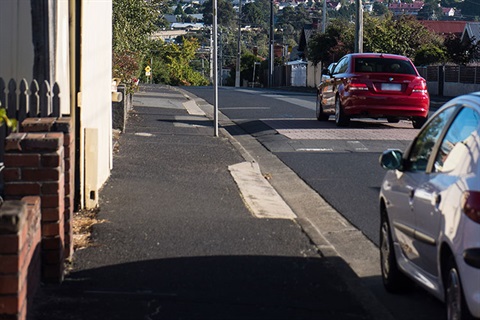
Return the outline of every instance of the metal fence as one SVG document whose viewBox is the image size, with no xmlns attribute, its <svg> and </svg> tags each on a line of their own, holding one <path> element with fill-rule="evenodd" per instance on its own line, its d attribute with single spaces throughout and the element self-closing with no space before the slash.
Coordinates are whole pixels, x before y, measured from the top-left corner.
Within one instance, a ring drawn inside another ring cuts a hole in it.
<svg viewBox="0 0 480 320">
<path fill-rule="evenodd" d="M 417 67 L 420 75 L 426 79 L 429 86 L 429 91 L 434 94 L 449 96 L 455 96 L 474 91 L 480 91 L 480 66 L 445 65 L 438 66 L 433 66 Z"/>
</svg>

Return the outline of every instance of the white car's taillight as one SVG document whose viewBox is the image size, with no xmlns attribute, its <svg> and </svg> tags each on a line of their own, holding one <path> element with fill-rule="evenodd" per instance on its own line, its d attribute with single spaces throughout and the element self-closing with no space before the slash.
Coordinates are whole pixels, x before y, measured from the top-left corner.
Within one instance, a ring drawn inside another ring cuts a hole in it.
<svg viewBox="0 0 480 320">
<path fill-rule="evenodd" d="M 480 192 L 476 191 L 465 191 L 463 194 L 462 204 L 462 208 L 466 216 L 468 217 L 472 220 L 477 223 L 480 223 Z"/>
</svg>

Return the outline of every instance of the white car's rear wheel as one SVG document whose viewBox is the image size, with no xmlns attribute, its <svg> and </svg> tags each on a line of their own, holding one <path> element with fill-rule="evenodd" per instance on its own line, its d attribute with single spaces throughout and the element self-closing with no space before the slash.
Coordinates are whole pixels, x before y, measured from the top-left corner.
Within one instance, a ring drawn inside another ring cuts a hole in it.
<svg viewBox="0 0 480 320">
<path fill-rule="evenodd" d="M 470 313 L 466 304 L 463 293 L 462 288 L 460 276 L 455 262 L 452 256 L 448 261 L 446 265 L 444 281 L 445 285 L 445 300 L 447 311 L 447 320 L 459 320 L 474 319 Z"/>
</svg>

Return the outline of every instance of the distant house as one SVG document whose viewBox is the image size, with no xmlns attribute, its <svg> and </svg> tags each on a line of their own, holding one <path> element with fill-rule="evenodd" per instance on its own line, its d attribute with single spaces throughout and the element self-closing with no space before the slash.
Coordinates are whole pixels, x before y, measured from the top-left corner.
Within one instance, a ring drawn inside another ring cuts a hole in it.
<svg viewBox="0 0 480 320">
<path fill-rule="evenodd" d="M 332 10 L 339 11 L 342 6 L 340 2 L 336 1 L 327 1 L 327 10 Z"/>
<path fill-rule="evenodd" d="M 461 37 L 465 29 L 467 22 L 465 21 L 446 21 L 424 20 L 418 21 L 428 29 L 436 33 L 436 34 L 444 36 L 453 35 L 459 38 Z"/>
<path fill-rule="evenodd" d="M 180 23 L 176 22 L 178 23 L 173 23 L 171 24 L 171 28 L 175 30 L 199 30 L 203 28 L 205 24 L 201 23 Z"/>
<path fill-rule="evenodd" d="M 464 40 L 468 40 L 473 42 L 473 44 L 475 44 L 479 43 L 480 39 L 480 22 L 467 22 L 465 28 L 461 37 L 462 41 Z"/>
<path fill-rule="evenodd" d="M 420 1 L 416 1 L 412 3 L 391 3 L 388 5 L 388 9 L 395 15 L 414 15 L 414 16 L 418 15 L 418 12 L 423 8 L 424 4 L 425 3 Z"/>
<path fill-rule="evenodd" d="M 465 42 L 470 41 L 475 45 L 477 45 L 477 51 L 475 55 L 474 56 L 474 60 L 478 61 L 479 59 L 480 61 L 480 22 L 467 22 L 463 33 L 461 37 L 462 42 Z"/>
<path fill-rule="evenodd" d="M 313 23 L 311 24 L 305 24 L 301 31 L 299 43 L 298 48 L 298 56 L 296 57 L 292 57 L 290 58 L 306 60 L 305 52 L 308 48 L 308 43 L 310 39 L 319 29 L 320 28 L 318 19 L 314 19 Z"/>
<path fill-rule="evenodd" d="M 455 9 L 453 8 L 442 8 L 442 12 L 444 16 L 452 17 L 455 16 Z"/>
</svg>

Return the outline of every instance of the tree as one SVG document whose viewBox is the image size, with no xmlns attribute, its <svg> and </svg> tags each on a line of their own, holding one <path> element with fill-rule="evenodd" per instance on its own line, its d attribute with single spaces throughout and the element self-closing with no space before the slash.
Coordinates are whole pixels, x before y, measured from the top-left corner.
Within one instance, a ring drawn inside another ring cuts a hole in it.
<svg viewBox="0 0 480 320">
<path fill-rule="evenodd" d="M 217 5 L 217 20 L 218 24 L 227 27 L 234 27 L 236 24 L 236 14 L 234 10 L 231 2 L 226 0 L 218 0 Z M 213 25 L 213 0 L 208 0 L 203 4 L 203 8 L 202 13 L 203 13 L 204 23 L 208 25 Z"/>
<path fill-rule="evenodd" d="M 439 20 L 442 16 L 442 9 L 440 5 L 440 0 L 425 0 L 425 3 L 421 10 L 418 13 L 418 19 L 429 20 Z"/>
<path fill-rule="evenodd" d="M 112 29 L 113 33 L 112 44 L 112 51 L 113 78 L 119 78 L 127 87 L 127 92 L 132 92 L 133 88 L 133 78 L 138 77 L 140 71 L 138 67 L 148 49 L 149 41 L 149 35 L 157 28 L 156 24 L 159 14 L 159 8 L 158 3 L 154 2 L 148 3 L 144 1 L 132 0 L 113 0 L 113 22 Z"/>
<path fill-rule="evenodd" d="M 445 62 L 446 54 L 444 49 L 434 44 L 425 44 L 420 47 L 417 51 L 415 55 L 414 61 L 415 65 L 425 65 L 437 63 L 441 63 Z"/>
<path fill-rule="evenodd" d="M 242 20 L 246 25 L 250 25 L 258 28 L 259 27 L 265 30 L 269 30 L 270 12 L 270 1 L 266 0 L 258 0 L 258 1 L 246 3 L 242 9 Z"/>
<path fill-rule="evenodd" d="M 413 17 L 409 16 L 402 16 L 399 18 L 394 18 L 390 13 L 383 18 L 370 17 L 366 16 L 364 20 L 364 52 L 380 52 L 397 54 L 406 56 L 412 59 L 414 58 L 417 50 L 423 45 L 427 43 L 433 44 L 440 48 L 442 45 L 442 39 L 434 33 L 427 29 Z"/>
<path fill-rule="evenodd" d="M 145 1 L 131 0 L 113 0 L 113 37 L 112 41 L 113 51 L 118 53 L 125 52 L 131 52 L 140 53 L 144 52 L 148 45 L 149 39 L 149 35 L 157 28 L 156 24 L 159 14 L 156 6 Z"/>
<path fill-rule="evenodd" d="M 380 2 L 374 2 L 373 7 L 373 11 L 375 15 L 380 16 L 381 16 L 387 13 L 388 11 L 388 7 L 382 3 Z"/>
<path fill-rule="evenodd" d="M 462 42 L 460 38 L 453 35 L 448 35 L 444 42 L 446 48 L 448 61 L 453 62 L 459 64 L 465 64 L 469 62 L 474 58 L 476 54 L 480 49 L 480 41 L 475 45 L 473 41 L 466 41 Z"/>
<path fill-rule="evenodd" d="M 315 65 L 321 62 L 327 63 L 336 61 L 344 55 L 350 52 L 353 52 L 354 46 L 354 24 L 345 24 L 344 20 L 337 19 L 331 21 L 326 30 L 325 33 L 315 33 L 310 39 L 307 50 L 307 58 Z"/>
<path fill-rule="evenodd" d="M 151 52 L 155 54 L 144 62 L 145 66 L 149 64 L 152 59 L 154 62 L 152 68 L 155 83 L 161 82 L 170 85 L 207 85 L 208 81 L 197 71 L 192 68 L 192 61 L 196 59 L 196 55 L 199 45 L 197 39 L 191 38 L 183 38 L 180 44 L 166 44 L 161 41 L 154 42 L 151 46 Z"/>
<path fill-rule="evenodd" d="M 443 50 L 442 39 L 434 33 L 427 29 L 412 17 L 404 16 L 395 19 L 390 13 L 384 17 L 373 17 L 366 14 L 364 18 L 364 52 L 370 52 L 389 53 L 403 55 L 413 59 L 420 48 L 425 44 L 431 44 L 432 48 L 436 47 Z M 354 23 L 346 23 L 342 20 L 338 20 L 331 23 L 324 34 L 317 33 L 310 39 L 307 56 L 315 64 L 321 61 L 328 63 L 337 60 L 346 53 L 353 52 L 354 42 Z"/>
<path fill-rule="evenodd" d="M 476 20 L 478 21 L 480 17 L 480 4 L 475 0 L 466 0 L 458 4 L 458 6 L 462 11 L 462 15 L 470 19 L 471 20 Z"/>
<path fill-rule="evenodd" d="M 175 15 L 179 15 L 181 16 L 185 14 L 185 13 L 181 5 L 182 4 L 178 4 L 174 12 Z"/>
<path fill-rule="evenodd" d="M 309 12 L 305 8 L 304 6 L 298 6 L 294 8 L 292 7 L 285 7 L 282 11 L 278 18 L 277 25 L 283 28 L 286 25 L 290 25 L 296 30 L 301 30 L 304 26 L 304 25 L 312 22 Z"/>
</svg>

